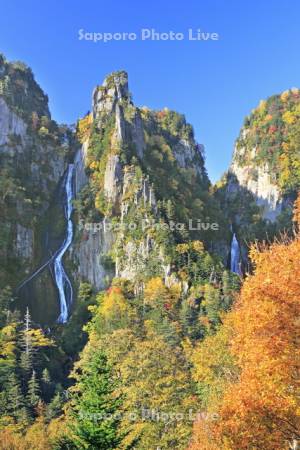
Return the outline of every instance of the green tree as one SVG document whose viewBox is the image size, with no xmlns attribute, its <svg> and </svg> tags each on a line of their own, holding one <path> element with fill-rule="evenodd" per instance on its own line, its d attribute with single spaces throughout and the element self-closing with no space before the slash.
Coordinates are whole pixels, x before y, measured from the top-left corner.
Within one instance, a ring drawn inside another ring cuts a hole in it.
<svg viewBox="0 0 300 450">
<path fill-rule="evenodd" d="M 222 307 L 225 311 L 229 310 L 234 300 L 234 296 L 235 294 L 238 290 L 240 286 L 240 280 L 238 276 L 236 274 L 228 272 L 229 271 L 224 271 L 222 277 L 222 293 L 223 291 L 222 300 Z"/>
<path fill-rule="evenodd" d="M 57 392 L 54 396 L 50 403 L 46 406 L 46 411 L 45 415 L 47 420 L 50 420 L 56 417 L 58 417 L 61 412 L 63 403 L 63 399 L 61 393 L 59 392 Z"/>
<path fill-rule="evenodd" d="M 115 449 L 121 441 L 121 437 L 118 431 L 119 423 L 118 411 L 122 401 L 120 397 L 115 395 L 116 383 L 111 374 L 111 369 L 107 363 L 107 359 L 104 353 L 100 351 L 92 355 L 90 361 L 85 364 L 82 368 L 82 372 L 79 376 L 77 375 L 78 381 L 73 390 L 72 411 L 74 422 L 71 427 L 74 438 L 74 443 L 79 448 L 106 450 Z"/>
<path fill-rule="evenodd" d="M 205 284 L 204 295 L 204 299 L 203 306 L 205 306 L 207 317 L 213 328 L 214 329 L 220 322 L 221 300 L 220 296 L 221 297 L 219 289 L 218 289 L 213 286 L 209 284 Z"/>
<path fill-rule="evenodd" d="M 3 413 L 11 416 L 18 419 L 27 415 L 24 414 L 25 408 L 25 401 L 18 378 L 16 377 L 15 373 L 12 373 L 9 378 L 7 385 L 5 387 L 7 398 L 7 403 L 5 406 L 5 410 Z"/>
<path fill-rule="evenodd" d="M 4 326 L 9 316 L 9 307 L 13 300 L 12 292 L 11 287 L 7 286 L 0 290 L 0 326 Z"/>
<path fill-rule="evenodd" d="M 189 418 L 189 411 L 194 410 L 193 387 L 188 369 L 188 363 L 181 347 L 170 346 L 165 340 L 154 331 L 154 323 L 148 320 L 145 324 L 147 334 L 143 340 L 138 340 L 127 334 L 125 330 L 119 330 L 108 336 L 103 344 L 107 346 L 110 358 L 114 361 L 116 372 L 120 374 L 122 382 L 121 390 L 124 395 L 122 420 L 120 424 L 120 429 L 127 433 L 122 448 L 136 448 L 143 450 L 160 447 L 164 449 L 182 449 L 186 447 L 191 430 L 192 422 Z"/>
<path fill-rule="evenodd" d="M 40 399 L 40 390 L 38 381 L 36 375 L 36 373 L 33 369 L 31 377 L 28 382 L 28 384 L 27 399 L 29 404 L 32 408 L 36 407 Z"/>
</svg>

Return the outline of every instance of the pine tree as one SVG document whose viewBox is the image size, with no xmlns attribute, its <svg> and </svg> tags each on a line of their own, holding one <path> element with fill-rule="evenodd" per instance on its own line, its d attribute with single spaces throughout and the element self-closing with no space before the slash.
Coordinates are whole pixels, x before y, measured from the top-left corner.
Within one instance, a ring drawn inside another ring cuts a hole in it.
<svg viewBox="0 0 300 450">
<path fill-rule="evenodd" d="M 14 372 L 9 378 L 8 383 L 6 387 L 7 397 L 6 414 L 18 419 L 22 417 L 26 417 L 28 415 L 25 411 L 25 400 L 21 389 L 20 382 Z"/>
<path fill-rule="evenodd" d="M 29 332 L 31 327 L 31 317 L 27 306 L 26 313 L 24 319 L 23 328 L 21 334 L 21 341 L 22 351 L 20 359 L 20 367 L 22 368 L 26 375 L 29 375 L 33 368 L 33 351 L 32 338 Z"/>
<path fill-rule="evenodd" d="M 38 403 L 40 399 L 39 393 L 40 394 L 39 384 L 36 375 L 36 373 L 33 369 L 32 374 L 32 375 L 28 383 L 27 399 L 29 404 L 31 407 L 35 407 Z"/>
<path fill-rule="evenodd" d="M 234 298 L 234 293 L 238 290 L 240 283 L 239 277 L 235 274 L 231 273 L 227 271 L 224 271 L 222 277 L 222 289 L 223 293 L 222 300 L 222 307 L 225 311 L 229 310 L 233 302 Z"/>
<path fill-rule="evenodd" d="M 42 373 L 41 381 L 41 385 L 43 397 L 44 401 L 49 402 L 52 396 L 53 396 L 54 388 L 54 384 L 51 379 L 49 371 L 47 368 L 45 368 Z"/>
<path fill-rule="evenodd" d="M 43 383 L 45 383 L 47 385 L 51 383 L 51 379 L 50 377 L 49 370 L 46 368 L 45 368 L 42 373 L 42 379 Z"/>
<path fill-rule="evenodd" d="M 207 315 L 208 318 L 213 327 L 216 327 L 220 322 L 220 312 L 221 308 L 220 301 L 220 293 L 218 289 L 209 284 L 205 284 L 204 298 L 205 298 L 204 302 Z"/>
<path fill-rule="evenodd" d="M 103 450 L 115 449 L 121 440 L 118 430 L 119 420 L 117 413 L 121 403 L 121 398 L 113 395 L 117 385 L 111 375 L 111 370 L 108 365 L 106 356 L 101 351 L 92 356 L 91 360 L 83 367 L 78 383 L 76 387 L 76 392 L 73 397 L 73 415 L 75 422 L 72 426 L 72 431 L 75 436 L 75 444 L 80 448 L 85 448 Z"/>
<path fill-rule="evenodd" d="M 204 335 L 204 330 L 203 326 L 199 320 L 199 312 L 196 306 L 191 304 L 189 300 L 185 299 L 182 303 L 180 313 L 180 321 L 183 331 L 184 335 L 187 336 L 193 340 L 202 338 Z"/>
<path fill-rule="evenodd" d="M 62 436 L 60 436 L 53 441 L 51 446 L 52 450 L 74 450 L 79 449 L 73 441 L 71 437 L 64 435 Z"/>
<path fill-rule="evenodd" d="M 23 371 L 23 375 L 26 382 L 34 369 L 36 370 L 38 363 L 37 354 L 42 348 L 51 347 L 55 344 L 53 341 L 45 336 L 42 330 L 38 328 L 33 328 L 31 318 L 28 307 L 23 322 L 23 326 L 21 330 L 20 337 L 21 356 L 20 357 L 20 366 Z"/>
<path fill-rule="evenodd" d="M 57 392 L 51 401 L 46 407 L 46 416 L 47 420 L 50 420 L 56 417 L 58 417 L 61 412 L 63 403 L 62 395 L 58 392 Z"/>
<path fill-rule="evenodd" d="M 222 300 L 223 306 L 225 310 L 228 310 L 232 302 L 231 287 L 230 282 L 230 278 L 228 270 L 223 272 L 222 280 L 222 284 L 223 296 Z"/>
<path fill-rule="evenodd" d="M 175 346 L 179 345 L 180 341 L 179 334 L 178 336 L 178 331 L 174 322 L 170 321 L 167 317 L 163 315 L 161 311 L 157 309 L 152 311 L 147 317 L 153 321 L 153 327 L 157 333 L 157 334 L 161 335 L 170 346 Z"/>
<path fill-rule="evenodd" d="M 13 300 L 11 288 L 8 286 L 0 290 L 0 327 L 4 326 L 7 321 L 7 319 L 9 315 L 9 307 Z"/>
</svg>

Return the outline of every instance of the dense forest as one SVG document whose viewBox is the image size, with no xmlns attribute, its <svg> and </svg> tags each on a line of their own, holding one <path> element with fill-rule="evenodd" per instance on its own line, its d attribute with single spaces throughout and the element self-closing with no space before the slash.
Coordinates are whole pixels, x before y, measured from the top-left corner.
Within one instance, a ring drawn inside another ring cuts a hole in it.
<svg viewBox="0 0 300 450">
<path fill-rule="evenodd" d="M 134 106 L 126 72 L 115 72 L 93 91 L 92 109 L 72 127 L 58 124 L 51 118 L 46 97 L 27 65 L 19 62 L 10 63 L 0 55 L 0 268 L 0 450 L 162 449 L 203 450 L 296 450 L 300 443 L 299 363 L 300 221 L 300 97 L 299 90 L 293 89 L 263 101 L 247 118 L 236 142 L 232 165 L 219 182 L 213 186 L 206 173 L 204 147 L 196 142 L 192 127 L 181 114 L 167 109 L 157 111 Z"/>
</svg>

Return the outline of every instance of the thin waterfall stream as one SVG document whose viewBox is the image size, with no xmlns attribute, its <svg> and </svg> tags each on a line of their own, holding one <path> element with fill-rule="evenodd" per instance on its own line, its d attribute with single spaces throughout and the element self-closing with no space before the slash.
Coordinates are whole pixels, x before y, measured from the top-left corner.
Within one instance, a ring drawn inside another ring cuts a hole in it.
<svg viewBox="0 0 300 450">
<path fill-rule="evenodd" d="M 60 314 L 58 318 L 58 323 L 63 323 L 67 322 L 69 315 L 69 309 L 73 300 L 73 292 L 72 285 L 65 271 L 63 264 L 63 257 L 71 244 L 73 237 L 74 230 L 73 229 L 73 223 L 71 219 L 73 208 L 72 202 L 73 198 L 73 179 L 74 165 L 69 163 L 65 185 L 66 202 L 65 209 L 65 215 L 67 222 L 66 238 L 54 258 L 54 269 L 55 279 L 59 294 L 60 308 Z"/>
<path fill-rule="evenodd" d="M 17 293 L 48 268 L 54 267 L 54 281 L 58 291 L 60 311 L 57 321 L 59 323 L 66 323 L 69 317 L 70 310 L 73 300 L 73 290 L 72 285 L 63 265 L 63 257 L 72 243 L 74 231 L 71 217 L 73 209 L 72 201 L 74 196 L 73 187 L 74 164 L 69 164 L 63 180 L 63 199 L 64 213 L 66 221 L 66 225 L 65 236 L 62 244 L 46 261 L 18 286 L 16 291 Z"/>
<path fill-rule="evenodd" d="M 241 275 L 240 262 L 240 250 L 238 241 L 235 233 L 234 232 L 231 244 L 231 271 L 240 275 Z"/>
</svg>

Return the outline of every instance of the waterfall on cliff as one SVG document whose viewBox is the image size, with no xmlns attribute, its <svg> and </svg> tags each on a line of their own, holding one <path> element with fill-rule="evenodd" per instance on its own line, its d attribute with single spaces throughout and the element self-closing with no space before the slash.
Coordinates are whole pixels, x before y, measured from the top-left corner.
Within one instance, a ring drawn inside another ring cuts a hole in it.
<svg viewBox="0 0 300 450">
<path fill-rule="evenodd" d="M 62 244 L 51 256 L 44 260 L 43 264 L 39 267 L 17 287 L 16 292 L 18 295 L 22 289 L 28 289 L 28 285 L 44 272 L 48 268 L 54 267 L 54 280 L 58 290 L 60 307 L 60 313 L 57 321 L 60 323 L 64 323 L 68 320 L 70 307 L 73 300 L 73 291 L 71 283 L 63 267 L 63 257 L 72 242 L 73 236 L 73 224 L 71 220 L 72 209 L 72 202 L 74 194 L 73 189 L 73 182 L 74 164 L 69 164 L 67 171 L 63 179 L 63 199 L 64 213 L 66 220 L 66 229 L 64 234 L 65 236 Z M 62 201 L 59 194 L 57 201 Z M 52 248 L 48 248 L 49 253 Z"/>
<path fill-rule="evenodd" d="M 240 263 L 240 250 L 238 241 L 236 237 L 236 235 L 234 232 L 231 245 L 231 271 L 240 275 L 241 274 Z"/>
<path fill-rule="evenodd" d="M 62 260 L 65 253 L 71 244 L 73 237 L 73 224 L 71 218 L 73 207 L 72 208 L 73 192 L 73 177 L 74 165 L 69 163 L 65 184 L 65 214 L 67 222 L 66 236 L 62 245 L 55 256 L 54 263 L 54 269 L 55 279 L 59 294 L 60 308 L 60 314 L 58 318 L 58 323 L 64 323 L 67 321 L 69 314 L 69 308 L 73 300 L 73 291 L 71 283 L 64 269 Z"/>
</svg>

